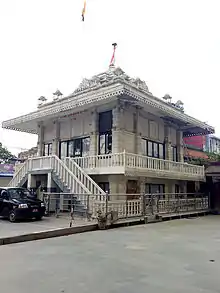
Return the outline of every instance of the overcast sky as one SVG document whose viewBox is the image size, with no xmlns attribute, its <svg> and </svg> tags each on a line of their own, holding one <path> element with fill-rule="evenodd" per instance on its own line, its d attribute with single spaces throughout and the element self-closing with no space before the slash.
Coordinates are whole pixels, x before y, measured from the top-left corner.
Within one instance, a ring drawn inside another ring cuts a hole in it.
<svg viewBox="0 0 220 293">
<path fill-rule="evenodd" d="M 84 24 L 81 20 L 81 13 L 84 0 L 0 0 L 0 90 L 1 112 L 0 121 L 16 117 L 36 109 L 37 105 L 37 99 L 42 95 L 51 98 L 53 93 L 57 88 L 65 95 L 71 93 L 78 85 L 83 77 L 88 77 L 108 69 L 112 51 L 112 42 L 118 42 L 116 62 L 128 75 L 139 77 L 147 82 L 149 89 L 154 95 L 161 97 L 168 92 L 176 100 L 183 100 L 187 113 L 207 122 L 216 128 L 216 134 L 220 135 L 219 117 L 220 113 L 219 87 L 220 53 L 220 37 L 219 33 L 220 23 L 220 0 L 91 0 L 87 0 L 87 8 Z M 0 141 L 14 153 L 35 146 L 37 141 L 35 136 L 0 129 Z"/>
</svg>

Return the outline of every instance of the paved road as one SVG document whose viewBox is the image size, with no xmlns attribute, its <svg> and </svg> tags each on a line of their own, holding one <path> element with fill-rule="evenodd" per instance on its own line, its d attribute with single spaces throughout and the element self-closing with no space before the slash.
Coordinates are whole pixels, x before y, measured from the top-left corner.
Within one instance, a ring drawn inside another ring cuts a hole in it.
<svg viewBox="0 0 220 293">
<path fill-rule="evenodd" d="M 220 273 L 220 216 L 211 216 L 197 219 L 186 219 L 141 226 L 136 226 L 105 231 L 99 231 L 65 237 L 11 245 L 0 247 L 1 272 L 0 279 L 1 292 L 8 293 L 14 292 L 19 293 L 71 293 L 75 292 L 84 293 L 144 293 L 148 292 L 153 293 L 195 293 L 199 292 L 208 293 L 220 292 Z"/>
<path fill-rule="evenodd" d="M 53 216 L 50 217 L 45 217 L 41 220 L 43 221 L 39 221 L 31 220 L 18 222 L 14 223 L 10 223 L 9 221 L 4 219 L 0 219 L 0 238 L 4 237 L 8 237 L 20 235 L 30 233 L 56 229 L 69 227 L 70 223 L 70 219 L 68 218 L 57 218 Z M 82 219 L 75 219 L 77 220 L 73 221 L 73 226 L 86 225 L 91 223 L 86 220 Z"/>
</svg>

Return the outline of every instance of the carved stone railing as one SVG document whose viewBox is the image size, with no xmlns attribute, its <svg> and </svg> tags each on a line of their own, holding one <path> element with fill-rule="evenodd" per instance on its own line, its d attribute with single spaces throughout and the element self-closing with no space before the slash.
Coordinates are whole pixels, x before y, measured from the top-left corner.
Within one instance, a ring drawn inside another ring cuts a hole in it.
<svg viewBox="0 0 220 293">
<path fill-rule="evenodd" d="M 146 176 L 156 177 L 161 176 L 170 179 L 187 179 L 204 180 L 205 176 L 204 167 L 190 164 L 160 159 L 145 156 L 129 153 L 124 152 L 122 153 L 110 154 L 84 157 L 74 158 L 75 162 L 83 169 L 89 174 L 123 174 L 141 176 L 141 175 Z"/>
</svg>

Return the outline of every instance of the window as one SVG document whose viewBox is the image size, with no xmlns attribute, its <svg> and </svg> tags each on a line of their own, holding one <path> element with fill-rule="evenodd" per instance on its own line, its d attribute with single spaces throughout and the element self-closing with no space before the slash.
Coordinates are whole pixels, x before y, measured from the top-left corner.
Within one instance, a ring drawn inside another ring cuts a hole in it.
<svg viewBox="0 0 220 293">
<path fill-rule="evenodd" d="M 164 144 L 162 143 L 155 142 L 144 139 L 142 139 L 142 154 L 151 157 L 157 158 L 164 159 Z"/>
<path fill-rule="evenodd" d="M 66 157 L 80 157 L 89 155 L 90 147 L 90 137 L 86 137 L 82 138 L 74 139 L 73 140 L 61 142 L 60 145 L 60 150 L 59 155 L 61 159 L 65 158 Z"/>
<path fill-rule="evenodd" d="M 74 157 L 74 141 L 69 141 L 68 144 L 68 157 Z"/>
<path fill-rule="evenodd" d="M 108 154 L 112 153 L 112 133 L 110 132 L 102 134 L 99 135 L 99 154 Z"/>
<path fill-rule="evenodd" d="M 43 154 L 44 156 L 48 156 L 52 155 L 52 143 L 48 143 L 50 144 L 44 144 L 44 149 Z"/>
<path fill-rule="evenodd" d="M 105 192 L 109 193 L 110 192 L 109 187 L 109 182 L 102 182 L 98 183 L 99 187 Z"/>
<path fill-rule="evenodd" d="M 177 147 L 176 146 L 172 146 L 171 148 L 172 152 L 172 160 L 177 162 L 178 160 L 177 151 Z"/>
<path fill-rule="evenodd" d="M 148 194 L 157 194 L 155 193 L 164 194 L 165 192 L 165 185 L 163 184 L 145 184 L 145 193 Z"/>
<path fill-rule="evenodd" d="M 180 186 L 177 184 L 175 184 L 175 193 L 180 193 Z"/>
<path fill-rule="evenodd" d="M 88 138 L 83 138 L 82 141 L 82 156 L 88 156 L 90 151 L 90 137 L 86 137 Z"/>
<path fill-rule="evenodd" d="M 60 158 L 63 159 L 69 155 L 67 155 L 68 153 L 68 149 L 67 151 L 68 143 L 69 142 L 64 141 L 66 142 L 61 142 L 60 145 Z"/>
<path fill-rule="evenodd" d="M 147 156 L 148 156 L 152 157 L 153 155 L 153 143 L 151 141 L 147 141 Z"/>
</svg>

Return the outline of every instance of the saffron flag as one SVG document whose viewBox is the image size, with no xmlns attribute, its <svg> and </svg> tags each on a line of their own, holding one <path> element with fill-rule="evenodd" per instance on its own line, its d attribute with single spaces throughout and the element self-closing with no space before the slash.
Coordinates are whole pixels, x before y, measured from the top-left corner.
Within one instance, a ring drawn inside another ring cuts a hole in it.
<svg viewBox="0 0 220 293">
<path fill-rule="evenodd" d="M 84 19 L 86 8 L 86 0 L 84 0 L 84 4 L 82 12 L 82 21 L 84 21 Z"/>
</svg>

